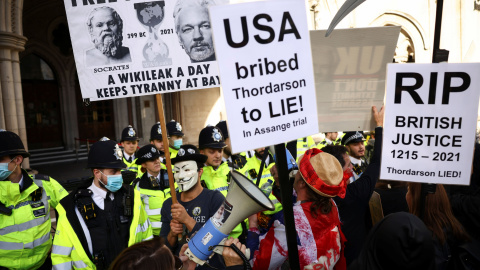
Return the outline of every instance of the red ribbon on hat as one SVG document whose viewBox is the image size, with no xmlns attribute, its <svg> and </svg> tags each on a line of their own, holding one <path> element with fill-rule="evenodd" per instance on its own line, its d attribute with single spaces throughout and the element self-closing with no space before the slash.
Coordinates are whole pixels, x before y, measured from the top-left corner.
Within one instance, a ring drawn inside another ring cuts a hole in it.
<svg viewBox="0 0 480 270">
<path fill-rule="evenodd" d="M 351 175 L 350 173 L 344 171 L 342 180 L 338 186 L 334 186 L 326 184 L 317 174 L 314 169 L 310 162 L 310 158 L 324 151 L 316 148 L 313 148 L 306 151 L 301 161 L 299 162 L 300 164 L 299 168 L 302 176 L 308 184 L 320 192 L 333 197 L 337 196 L 341 198 L 345 197 L 347 182 Z M 306 162 L 301 162 L 306 158 L 307 158 Z"/>
</svg>

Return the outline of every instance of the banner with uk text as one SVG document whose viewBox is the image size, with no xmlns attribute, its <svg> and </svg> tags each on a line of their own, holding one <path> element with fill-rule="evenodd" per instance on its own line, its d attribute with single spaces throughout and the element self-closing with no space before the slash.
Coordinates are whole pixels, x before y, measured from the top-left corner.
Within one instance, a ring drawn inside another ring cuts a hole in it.
<svg viewBox="0 0 480 270">
<path fill-rule="evenodd" d="M 438 64 L 388 64 L 388 70 L 385 118 L 380 179 L 430 183 L 468 185 L 470 181 L 476 130 L 480 88 L 480 63 L 449 64 L 445 63 Z"/>
<path fill-rule="evenodd" d="M 312 54 L 315 76 L 315 80 L 317 95 L 317 104 L 319 128 L 321 132 L 373 130 L 375 124 L 372 120 L 371 111 L 371 106 L 374 105 L 380 108 L 384 102 L 385 91 L 386 65 L 392 62 L 400 30 L 399 26 L 385 27 L 356 28 L 348 29 L 335 29 L 329 37 L 325 37 L 326 30 L 320 30 L 310 31 L 312 46 Z"/>
<path fill-rule="evenodd" d="M 226 3 L 228 0 L 193 0 L 153 1 L 125 0 L 112 1 L 80 0 L 64 0 L 77 70 L 83 98 L 93 101 L 173 92 L 183 90 L 189 90 L 216 87 L 220 85 L 208 11 L 209 6 Z"/>
<path fill-rule="evenodd" d="M 276 144 L 318 133 L 318 127 L 309 33 L 304 2 L 279 0 L 210 7 L 217 59 L 222 80 L 222 86 L 226 107 L 229 132 L 234 153 Z"/>
</svg>

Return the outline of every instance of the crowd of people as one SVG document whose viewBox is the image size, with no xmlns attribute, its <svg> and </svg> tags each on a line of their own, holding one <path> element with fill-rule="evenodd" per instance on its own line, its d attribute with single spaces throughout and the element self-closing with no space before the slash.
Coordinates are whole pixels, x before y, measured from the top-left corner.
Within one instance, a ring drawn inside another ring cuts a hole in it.
<svg viewBox="0 0 480 270">
<path fill-rule="evenodd" d="M 476 144 L 470 187 L 461 187 L 379 180 L 381 159 L 384 110 L 372 107 L 372 116 L 377 126 L 367 142 L 362 131 L 346 132 L 340 139 L 337 132 L 327 132 L 324 140 L 316 144 L 310 136 L 286 143 L 287 152 L 296 162 L 289 172 L 294 205 L 282 205 L 276 158 L 266 147 L 233 155 L 226 121 L 221 121 L 215 126 L 206 126 L 199 134 L 198 146 L 183 143 L 184 134 L 181 124 L 173 120 L 167 124 L 168 145 L 164 145 L 160 122 L 151 128 L 150 144 L 140 147 L 136 130 L 131 125 L 125 128 L 119 143 L 105 137 L 93 144 L 88 154 L 88 164 L 93 176 L 68 193 L 60 183 L 48 176 L 39 174 L 31 175 L 21 168 L 23 160 L 29 156 L 18 134 L 0 129 L 0 269 L 209 269 L 290 269 L 286 230 L 283 209 L 293 207 L 300 269 L 479 269 L 480 189 L 480 146 Z M 189 241 L 210 218 L 220 227 L 230 215 L 229 207 L 225 202 L 233 169 L 255 184 L 272 201 L 274 208 L 251 215 L 232 230 L 221 254 L 215 253 L 202 265 L 198 265 L 185 254 Z M 171 190 L 165 156 L 165 150 L 170 154 L 175 190 Z M 381 203 L 381 218 L 376 221 L 371 204 Z M 50 209 L 56 209 L 56 227 L 52 238 Z M 381 198 L 380 202 L 371 199 L 374 192 Z M 176 194 L 176 203 L 172 198 L 172 191 Z"/>
</svg>

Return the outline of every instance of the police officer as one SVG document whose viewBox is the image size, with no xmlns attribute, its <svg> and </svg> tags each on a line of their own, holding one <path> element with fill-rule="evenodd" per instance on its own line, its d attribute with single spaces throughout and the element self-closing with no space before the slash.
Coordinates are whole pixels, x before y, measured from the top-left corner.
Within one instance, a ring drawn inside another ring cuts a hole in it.
<svg viewBox="0 0 480 270">
<path fill-rule="evenodd" d="M 296 161 L 298 164 L 298 158 L 303 155 L 308 150 L 316 146 L 312 136 L 308 136 L 306 137 L 297 139 L 296 148 Z"/>
<path fill-rule="evenodd" d="M 217 123 L 216 127 L 220 129 L 224 137 L 224 139 L 226 146 L 223 151 L 223 156 L 222 160 L 227 163 L 230 169 L 231 170 L 235 169 L 236 170 L 240 169 L 244 167 L 247 161 L 245 152 L 236 155 L 232 155 L 232 151 L 231 142 L 228 131 L 227 126 L 227 122 L 224 120 L 222 120 L 218 123 Z"/>
<path fill-rule="evenodd" d="M 150 143 L 156 147 L 159 151 L 164 152 L 163 138 L 162 133 L 161 126 L 160 122 L 158 122 L 152 126 L 150 134 Z"/>
<path fill-rule="evenodd" d="M 264 229 L 267 229 L 269 221 L 272 215 L 282 210 L 282 205 L 276 197 L 272 194 L 272 190 L 274 187 L 274 179 L 271 173 L 271 169 L 275 166 L 274 160 L 271 154 L 264 147 L 253 150 L 247 153 L 247 163 L 243 168 L 238 170 L 239 172 L 243 174 L 248 178 L 254 183 L 257 184 L 258 175 L 261 173 L 260 181 L 258 182 L 258 186 L 269 198 L 275 206 L 275 208 L 273 211 L 267 210 L 262 212 L 259 216 L 259 226 Z M 261 165 L 264 154 L 267 155 L 265 160 L 264 165 L 262 172 L 260 172 Z"/>
<path fill-rule="evenodd" d="M 328 145 L 334 145 L 336 144 L 336 140 L 338 136 L 338 132 L 327 132 L 326 131 L 324 140 L 323 140 L 316 146 L 319 150 L 320 149 Z"/>
<path fill-rule="evenodd" d="M 0 130 L 0 269 L 51 269 L 51 261 L 48 255 L 52 245 L 51 231 L 50 209 L 55 208 L 60 200 L 69 193 L 56 181 L 48 176 L 39 174 L 29 175 L 21 167 L 23 160 L 30 156 L 18 135 L 10 131 Z"/>
<path fill-rule="evenodd" d="M 353 166 L 353 177 L 349 180 L 352 182 L 358 179 L 361 175 L 366 169 L 368 165 L 367 161 L 365 159 L 365 147 L 364 143 L 365 139 L 362 131 L 350 131 L 345 133 L 342 139 L 342 143 L 347 149 L 350 160 Z"/>
<path fill-rule="evenodd" d="M 171 120 L 170 122 L 166 124 L 166 126 L 168 134 L 169 147 L 170 155 L 170 159 L 172 159 L 176 157 L 181 145 L 183 144 L 183 140 L 184 134 L 182 131 L 182 127 L 180 123 L 175 121 L 176 120 Z"/>
<path fill-rule="evenodd" d="M 229 179 L 230 169 L 228 166 L 227 162 L 222 161 L 223 151 L 226 146 L 221 132 L 219 128 L 211 126 L 208 126 L 201 130 L 199 137 L 199 148 L 200 154 L 207 156 L 201 177 L 204 186 L 211 190 L 218 190 L 225 196 L 227 196 L 229 184 Z M 243 231 L 242 226 L 238 225 L 232 232 L 230 236 L 237 238 L 239 238 Z"/>
<path fill-rule="evenodd" d="M 146 212 L 151 222 L 154 236 L 155 235 L 159 236 L 162 225 L 160 212 L 165 199 L 171 196 L 170 191 L 167 170 L 162 169 L 160 159 L 161 153 L 154 145 L 150 144 L 142 147 L 137 151 L 138 157 L 135 163 L 147 171 L 141 177 L 136 179 L 134 183 L 135 188 L 140 192 L 143 203 L 144 203 Z"/>
<path fill-rule="evenodd" d="M 139 138 L 137 137 L 137 133 L 135 129 L 130 125 L 123 129 L 122 134 L 120 145 L 123 147 L 123 161 L 126 165 L 126 169 L 141 175 L 142 173 L 139 168 L 135 163 L 136 159 L 136 153 L 138 146 Z"/>
<path fill-rule="evenodd" d="M 52 255 L 53 269 L 87 268 L 92 269 L 108 269 L 109 265 L 123 249 L 136 243 L 152 238 L 152 228 L 142 203 L 140 193 L 130 185 L 123 185 L 121 170 L 126 165 L 122 162 L 123 154 L 116 142 L 105 137 L 93 144 L 88 155 L 88 166 L 92 171 L 93 177 L 87 180 L 84 185 L 80 187 L 61 200 L 57 208 L 59 215 L 56 234 L 54 241 Z"/>
</svg>

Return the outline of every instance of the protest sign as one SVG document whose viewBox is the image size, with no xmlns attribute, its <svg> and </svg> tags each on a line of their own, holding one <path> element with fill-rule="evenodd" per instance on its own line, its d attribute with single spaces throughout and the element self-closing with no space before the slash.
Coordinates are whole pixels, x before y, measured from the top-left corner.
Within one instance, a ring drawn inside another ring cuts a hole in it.
<svg viewBox="0 0 480 270">
<path fill-rule="evenodd" d="M 315 76 L 315 82 L 317 94 L 318 119 L 320 132 L 336 131 L 363 130 L 373 130 L 374 126 L 371 115 L 371 106 L 376 105 L 379 109 L 383 103 L 385 91 L 386 65 L 392 62 L 397 41 L 400 31 L 400 27 L 380 27 L 345 29 L 335 29 L 329 37 L 325 37 L 326 31 L 310 31 L 312 44 L 312 54 Z"/>
<path fill-rule="evenodd" d="M 443 184 L 469 185 L 473 153 L 479 100 L 480 74 L 480 63 L 450 64 L 442 63 L 440 64 L 388 64 L 386 107 L 385 114 L 381 168 L 380 179 Z"/>
<path fill-rule="evenodd" d="M 186 0 L 164 1 L 136 1 L 120 0 L 116 1 L 84 0 L 64 0 L 76 65 L 83 99 L 100 100 L 166 93 L 177 91 L 215 87 L 220 85 L 208 13 L 208 6 L 226 2 L 226 0 L 215 1 L 207 0 L 200 7 L 197 1 Z"/>
<path fill-rule="evenodd" d="M 267 1 L 210 7 L 210 12 L 218 63 L 222 80 L 222 86 L 225 102 L 233 153 L 280 143 L 318 133 L 318 126 L 316 116 L 315 92 L 310 49 L 310 42 L 304 3 L 297 1 Z"/>
</svg>

